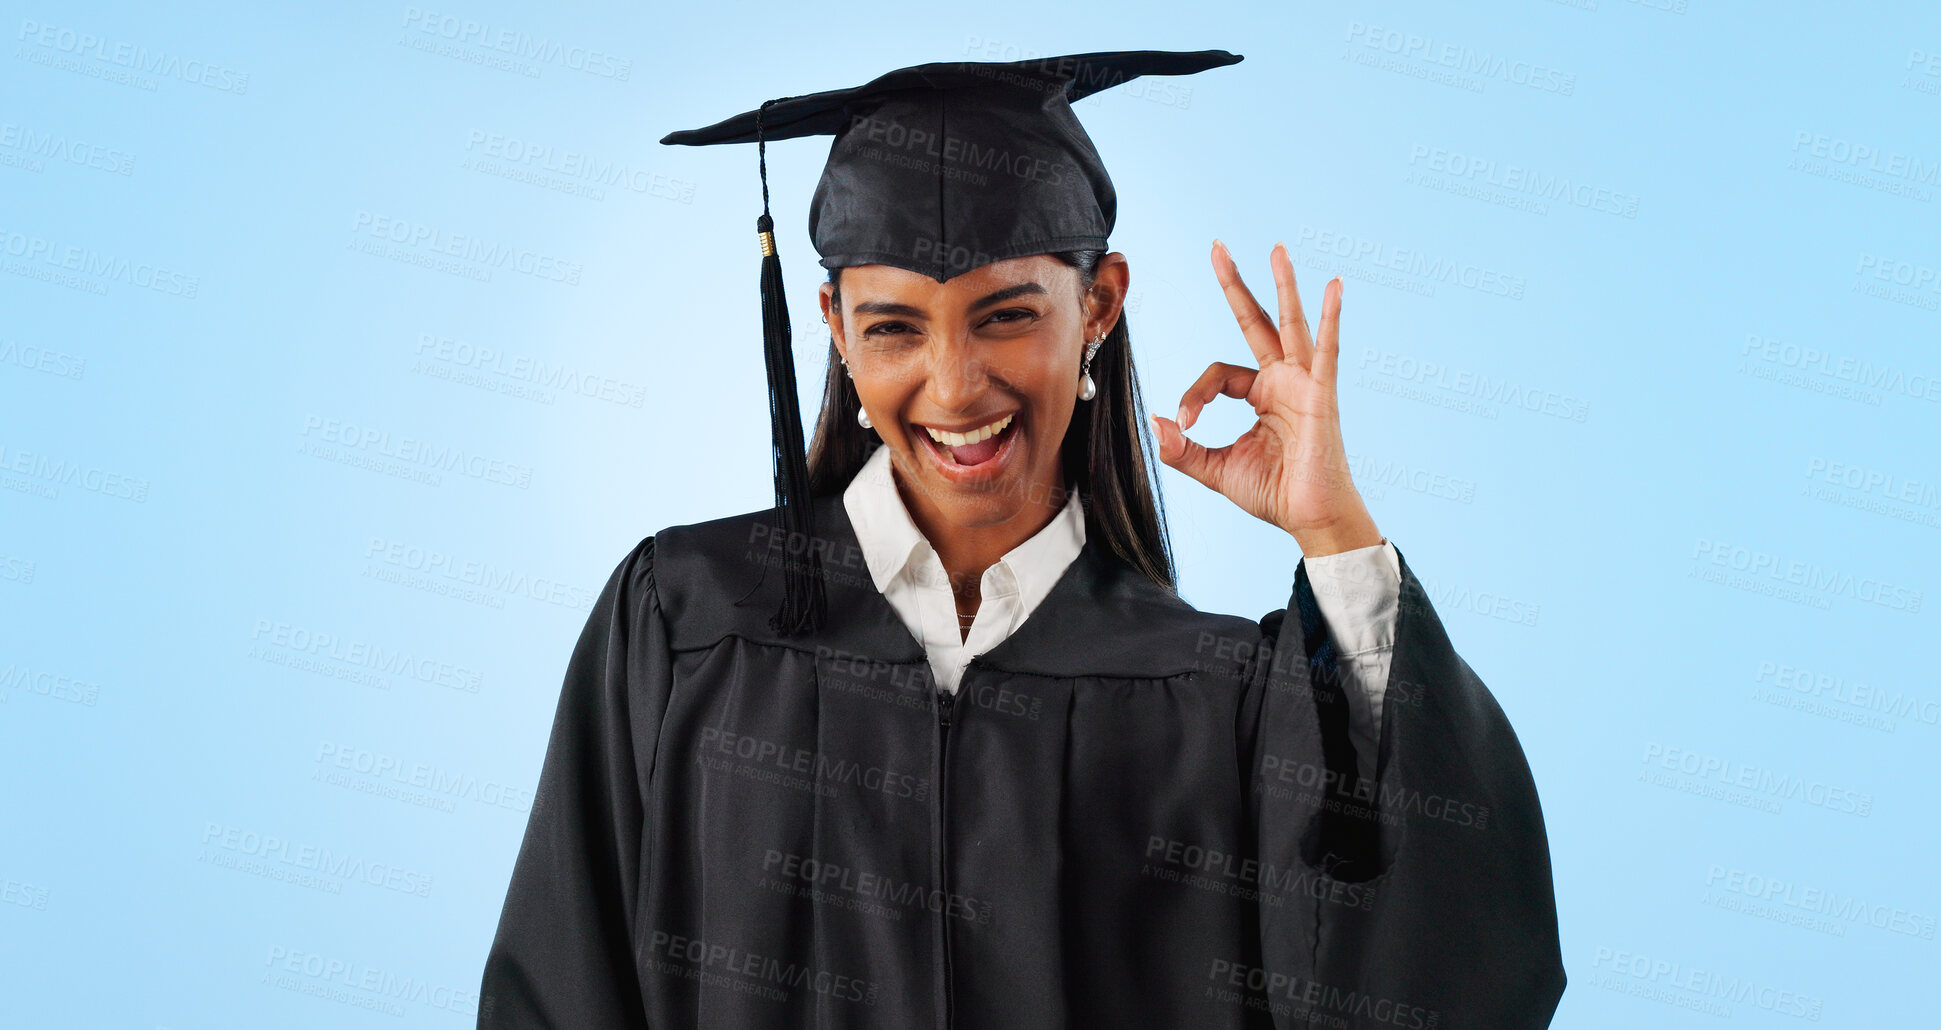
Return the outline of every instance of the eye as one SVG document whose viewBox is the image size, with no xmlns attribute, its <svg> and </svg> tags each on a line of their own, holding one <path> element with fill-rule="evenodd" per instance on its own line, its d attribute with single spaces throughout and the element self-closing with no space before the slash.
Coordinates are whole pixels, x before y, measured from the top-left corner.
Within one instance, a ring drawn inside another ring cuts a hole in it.
<svg viewBox="0 0 1941 1030">
<path fill-rule="evenodd" d="M 991 316 L 990 321 L 1001 324 L 1014 323 L 1037 317 L 1037 313 L 1030 309 L 1018 308 L 1020 309 L 1006 309 L 995 313 Z"/>
<path fill-rule="evenodd" d="M 906 323 L 893 321 L 874 324 L 865 330 L 865 335 L 894 335 L 901 334 L 906 331 L 911 331 L 911 327 Z"/>
</svg>

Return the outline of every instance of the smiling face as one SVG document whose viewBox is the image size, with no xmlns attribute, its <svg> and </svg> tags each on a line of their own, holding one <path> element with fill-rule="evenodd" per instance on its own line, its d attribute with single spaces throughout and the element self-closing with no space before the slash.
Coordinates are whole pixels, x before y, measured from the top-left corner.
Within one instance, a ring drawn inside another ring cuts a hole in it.
<svg viewBox="0 0 1941 1030">
<path fill-rule="evenodd" d="M 891 454 L 903 498 L 921 528 L 999 529 L 1023 519 L 1033 531 L 1063 506 L 1066 476 L 1059 451 L 1077 404 L 1083 346 L 1115 323 L 1124 293 L 1125 259 L 1115 252 L 1102 259 L 1092 288 L 1082 297 L 1079 271 L 1049 253 L 991 262 L 941 283 L 922 274 L 887 265 L 848 266 L 841 271 L 840 314 L 832 308 L 833 285 L 822 284 L 820 299 L 835 345 L 847 362 L 862 405 Z"/>
</svg>

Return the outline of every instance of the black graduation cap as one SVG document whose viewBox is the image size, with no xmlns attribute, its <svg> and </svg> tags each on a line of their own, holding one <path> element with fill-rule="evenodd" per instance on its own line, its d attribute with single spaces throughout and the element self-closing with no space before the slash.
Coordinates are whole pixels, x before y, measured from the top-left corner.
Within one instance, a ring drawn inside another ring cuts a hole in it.
<svg viewBox="0 0 1941 1030">
<path fill-rule="evenodd" d="M 941 281 L 993 261 L 1053 251 L 1105 248 L 1116 218 L 1116 194 L 1098 153 L 1070 107 L 1073 102 L 1140 76 L 1189 74 L 1239 62 L 1242 57 L 1220 49 L 1189 52 L 1142 50 L 1090 53 L 1012 62 L 939 62 L 892 71 L 858 87 L 776 99 L 704 128 L 669 132 L 662 144 L 757 143 L 764 209 L 756 221 L 762 257 L 761 287 L 779 519 L 787 554 L 808 560 L 791 562 L 776 629 L 789 634 L 821 625 L 823 598 L 813 549 L 797 543 L 812 540 L 807 472 L 786 305 L 768 205 L 765 142 L 820 134 L 835 136 L 823 173 L 811 200 L 808 232 L 825 268 L 881 263 L 919 272 Z"/>
</svg>

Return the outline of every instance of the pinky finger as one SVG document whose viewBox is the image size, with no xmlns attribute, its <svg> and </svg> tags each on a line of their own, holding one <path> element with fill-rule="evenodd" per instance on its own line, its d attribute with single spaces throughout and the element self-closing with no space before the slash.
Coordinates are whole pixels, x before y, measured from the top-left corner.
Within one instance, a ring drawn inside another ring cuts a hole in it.
<svg viewBox="0 0 1941 1030">
<path fill-rule="evenodd" d="M 1318 383 L 1330 388 L 1335 386 L 1338 368 L 1340 311 L 1342 301 L 1343 281 L 1338 277 L 1330 282 L 1324 294 L 1321 318 L 1319 323 L 1314 358 L 1311 370 L 1312 378 Z"/>
</svg>

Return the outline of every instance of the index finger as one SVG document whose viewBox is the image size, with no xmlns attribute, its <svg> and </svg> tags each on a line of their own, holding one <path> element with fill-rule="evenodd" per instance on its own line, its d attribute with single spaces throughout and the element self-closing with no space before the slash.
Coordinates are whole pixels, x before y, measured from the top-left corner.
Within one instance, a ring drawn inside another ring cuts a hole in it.
<svg viewBox="0 0 1941 1030">
<path fill-rule="evenodd" d="M 1212 261 L 1216 276 L 1253 354 L 1261 366 L 1284 358 L 1277 328 L 1244 284 L 1229 251 L 1217 238 L 1214 242 Z"/>
</svg>

